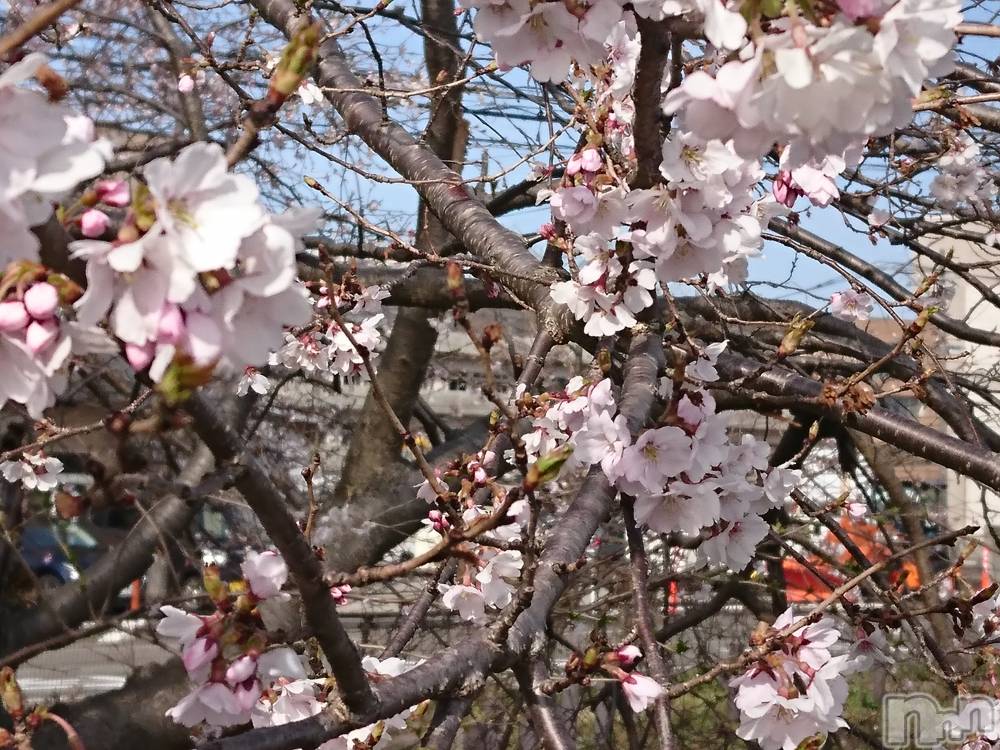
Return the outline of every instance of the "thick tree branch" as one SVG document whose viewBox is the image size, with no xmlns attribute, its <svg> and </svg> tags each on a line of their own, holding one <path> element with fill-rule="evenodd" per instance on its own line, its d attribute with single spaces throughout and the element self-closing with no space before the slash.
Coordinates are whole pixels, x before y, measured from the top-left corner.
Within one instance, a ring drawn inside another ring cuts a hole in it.
<svg viewBox="0 0 1000 750">
<path fill-rule="evenodd" d="M 289 510 L 288 500 L 277 488 L 258 460 L 247 453 L 240 438 L 208 403 L 205 396 L 197 393 L 184 406 L 193 419 L 193 427 L 211 451 L 220 465 L 232 462 L 243 469 L 234 483 L 256 515 L 286 562 L 301 595 L 306 621 L 320 644 L 337 680 L 345 704 L 353 712 L 369 712 L 378 702 L 361 665 L 359 654 L 339 618 L 334 601 L 323 579 L 322 566 Z"/>
<path fill-rule="evenodd" d="M 541 265 L 525 246 L 519 235 L 502 226 L 485 206 L 473 196 L 457 174 L 427 146 L 419 142 L 403 128 L 384 117 L 379 100 L 357 91 L 364 86 L 351 70 L 337 42 L 331 39 L 321 46 L 316 77 L 327 98 L 341 115 L 349 131 L 359 137 L 403 177 L 414 182 L 415 187 L 442 224 L 467 250 L 493 266 L 497 278 L 515 297 L 545 316 L 544 323 L 558 339 L 569 326 L 548 299 L 548 285 L 560 278 L 555 271 Z M 253 4 L 267 20 L 289 36 L 310 20 L 306 15 L 300 14 L 291 0 L 253 0 Z"/>
</svg>

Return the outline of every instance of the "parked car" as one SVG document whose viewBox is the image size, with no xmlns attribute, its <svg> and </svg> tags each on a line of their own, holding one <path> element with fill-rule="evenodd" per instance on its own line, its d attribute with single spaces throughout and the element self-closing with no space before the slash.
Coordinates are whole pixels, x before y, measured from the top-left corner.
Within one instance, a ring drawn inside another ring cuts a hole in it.
<svg viewBox="0 0 1000 750">
<path fill-rule="evenodd" d="M 22 528 L 20 538 L 20 553 L 43 589 L 53 589 L 80 578 L 81 572 L 86 570 L 100 558 L 107 548 L 98 541 L 96 536 L 80 522 L 50 521 L 33 521 Z M 119 592 L 111 606 L 116 611 L 122 611 L 129 606 L 130 590 L 126 588 Z"/>
</svg>

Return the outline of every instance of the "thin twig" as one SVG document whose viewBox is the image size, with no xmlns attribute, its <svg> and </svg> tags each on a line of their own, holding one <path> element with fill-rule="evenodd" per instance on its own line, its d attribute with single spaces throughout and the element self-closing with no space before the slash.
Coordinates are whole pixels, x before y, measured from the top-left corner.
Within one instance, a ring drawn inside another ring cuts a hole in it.
<svg viewBox="0 0 1000 750">
<path fill-rule="evenodd" d="M 63 13 L 78 4 L 82 0 L 56 0 L 56 1 L 40 8 L 29 18 L 17 28 L 0 38 L 0 59 L 17 49 L 36 35 L 53 24 Z"/>
</svg>

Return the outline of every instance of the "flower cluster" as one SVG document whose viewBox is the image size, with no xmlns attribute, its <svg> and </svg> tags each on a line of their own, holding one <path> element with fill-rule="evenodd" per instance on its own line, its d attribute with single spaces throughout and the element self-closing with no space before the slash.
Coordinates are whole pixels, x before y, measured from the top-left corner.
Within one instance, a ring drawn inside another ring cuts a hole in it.
<svg viewBox="0 0 1000 750">
<path fill-rule="evenodd" d="M 988 205 L 997 195 L 997 187 L 992 177 L 981 164 L 980 146 L 965 133 L 959 133 L 949 148 L 937 161 L 939 172 L 931 183 L 930 190 L 935 199 L 946 209 L 952 209 L 962 204 L 970 204 L 978 208 Z"/>
<path fill-rule="evenodd" d="M 804 741 L 818 734 L 835 731 L 847 725 L 841 717 L 848 690 L 845 674 L 849 669 L 849 655 L 833 656 L 831 650 L 841 637 L 831 619 L 825 618 L 799 628 L 782 639 L 779 648 L 771 650 L 752 664 L 746 672 L 729 683 L 737 690 L 735 703 L 740 712 L 741 722 L 736 734 L 743 739 L 757 742 L 763 750 L 795 750 Z M 797 622 L 797 618 L 789 608 L 773 624 L 773 631 L 781 631 Z"/>
<path fill-rule="evenodd" d="M 53 403 L 57 392 L 62 388 L 64 367 L 72 351 L 83 353 L 87 350 L 86 342 L 78 337 L 74 342 L 74 326 L 65 319 L 63 307 L 73 292 L 71 286 L 60 284 L 61 290 L 47 280 L 49 276 L 41 267 L 34 264 L 10 264 L 1 285 L 7 289 L 0 303 L 0 405 L 8 399 L 24 404 L 32 416 L 40 416 L 42 411 Z"/>
<path fill-rule="evenodd" d="M 352 278 L 347 278 L 332 291 L 322 286 L 316 307 L 319 312 L 333 305 L 340 313 L 343 324 L 332 319 L 322 326 L 313 326 L 301 332 L 286 334 L 283 345 L 271 355 L 270 364 L 313 372 L 332 372 L 347 376 L 361 373 L 364 364 L 363 354 L 373 355 L 381 343 L 382 335 L 380 327 L 385 315 L 381 312 L 383 299 L 389 296 L 389 291 L 380 285 L 362 286 Z M 352 337 L 357 347 L 350 341 Z"/>
<path fill-rule="evenodd" d="M 629 4 L 616 0 L 549 0 L 535 4 L 526 0 L 506 0 L 496 1 L 476 0 L 469 6 L 478 9 L 474 24 L 477 35 L 492 46 L 501 67 L 506 68 L 529 63 L 532 77 L 541 82 L 562 80 L 573 62 L 584 70 L 600 64 L 605 58 L 605 46 L 609 41 L 609 30 L 624 22 L 634 27 L 636 16 L 659 20 L 669 16 L 695 14 L 703 17 L 706 37 L 718 48 L 735 50 L 742 46 L 748 26 L 744 17 L 729 6 L 735 5 L 724 0 L 645 0 Z M 627 4 L 634 14 L 625 10 Z"/>
<path fill-rule="evenodd" d="M 911 98 L 919 94 L 924 79 L 947 73 L 952 63 L 951 50 L 955 40 L 954 29 L 962 18 L 958 2 L 935 3 L 930 0 L 901 0 L 895 3 L 875 2 L 865 12 L 867 24 L 859 24 L 843 13 L 836 13 L 822 26 L 797 16 L 772 21 L 769 33 L 757 37 L 741 51 L 739 59 L 726 62 L 713 74 L 697 70 L 666 96 L 665 111 L 679 114 L 685 126 L 706 138 L 731 139 L 738 154 L 755 159 L 770 151 L 776 140 L 783 148 L 782 167 L 786 172 L 808 164 L 824 173 L 823 161 L 831 157 L 847 161 L 849 152 L 870 137 L 888 134 L 911 119 Z"/>
<path fill-rule="evenodd" d="M 73 244 L 73 253 L 87 261 L 87 291 L 75 305 L 79 322 L 93 325 L 108 316 L 111 333 L 123 343 L 126 357 L 135 370 L 148 370 L 153 381 L 160 382 L 172 365 L 208 370 L 221 360 L 238 368 L 265 363 L 269 352 L 281 343 L 284 326 L 305 324 L 312 315 L 307 293 L 296 281 L 295 255 L 301 234 L 314 226 L 319 214 L 311 209 L 271 216 L 260 207 L 257 189 L 248 177 L 229 173 L 220 146 L 199 142 L 183 149 L 174 160 L 160 158 L 145 167 L 146 184 L 133 192 L 130 214 L 114 242 L 84 240 Z"/>
<path fill-rule="evenodd" d="M 53 203 L 62 199 L 80 182 L 102 172 L 111 147 L 105 140 L 96 139 L 92 121 L 22 85 L 34 77 L 44 81 L 53 77 L 41 54 L 32 54 L 7 69 L 0 77 L 0 233 L 4 239 L 0 254 L 0 269 L 6 268 L 0 288 L 0 407 L 9 400 L 24 404 L 33 418 L 54 402 L 56 393 L 61 389 L 63 369 L 72 350 L 88 352 L 86 336 L 73 341 L 72 326 L 61 325 L 61 306 L 71 300 L 73 292 L 67 286 L 58 290 L 48 282 L 48 275 L 38 264 L 39 241 L 30 229 L 47 221 L 53 215 Z"/>
<path fill-rule="evenodd" d="M 768 468 L 768 445 L 746 434 L 738 444 L 729 441 L 727 418 L 715 413 L 715 399 L 700 385 L 718 379 L 716 363 L 726 342 L 709 345 L 686 366 L 684 383 L 664 382 L 664 398 L 674 406 L 665 424 L 642 431 L 633 441 L 624 417 L 617 410 L 608 379 L 587 385 L 580 377 L 572 379 L 564 392 L 534 397 L 532 431 L 523 438 L 530 459 L 550 454 L 566 444 L 574 449 L 566 464 L 588 466 L 597 464 L 619 489 L 635 498 L 636 520 L 657 532 L 702 535 L 701 552 L 708 562 L 724 564 L 739 572 L 752 560 L 757 544 L 766 536 L 768 527 L 760 516 L 785 501 L 800 479 L 800 472 L 778 467 Z"/>
<path fill-rule="evenodd" d="M 595 630 L 591 635 L 591 642 L 583 653 L 572 653 L 565 664 L 567 683 L 587 683 L 595 673 L 601 672 L 617 680 L 632 711 L 636 713 L 644 711 L 658 699 L 664 692 L 663 686 L 653 679 L 637 671 L 635 667 L 644 654 L 636 645 L 627 644 L 614 647 L 609 645 L 602 633 Z"/>
<path fill-rule="evenodd" d="M 639 312 L 653 304 L 656 286 L 703 276 L 710 287 L 722 287 L 745 280 L 747 258 L 760 253 L 762 224 L 771 216 L 784 210 L 775 200 L 754 200 L 752 189 L 765 176 L 758 159 L 738 155 L 732 139 L 705 138 L 695 130 L 678 127 L 664 143 L 660 171 L 663 181 L 653 187 L 626 191 L 595 146 L 587 148 L 570 158 L 561 184 L 555 191 L 540 191 L 539 200 L 549 199 L 554 217 L 575 237 L 572 241 L 557 237 L 569 254 L 574 272 L 572 280 L 554 284 L 550 295 L 585 323 L 585 333 L 596 337 L 610 335 L 635 324 Z M 631 132 L 610 114 L 620 112 L 625 123 L 630 122 L 631 100 L 621 99 L 611 84 L 606 91 L 614 106 L 605 119 L 605 131 Z M 634 59 L 626 52 L 621 55 L 621 69 L 634 68 Z"/>
<path fill-rule="evenodd" d="M 515 550 L 498 551 L 490 547 L 469 543 L 466 548 L 470 559 L 476 562 L 465 565 L 456 577 L 457 584 L 439 584 L 442 605 L 448 609 L 457 612 L 462 619 L 472 622 L 483 622 L 486 618 L 486 607 L 500 609 L 511 603 L 514 587 L 507 581 L 519 578 L 523 563 L 521 553 Z M 518 539 L 522 525 L 517 521 L 499 526 L 495 531 L 504 540 Z M 463 514 L 463 519 L 468 525 L 486 516 L 490 511 L 474 505 Z M 509 512 L 514 515 L 525 512 L 527 504 L 524 500 L 511 505 Z"/>
<path fill-rule="evenodd" d="M 191 692 L 166 713 L 175 721 L 189 727 L 204 723 L 214 727 L 226 727 L 249 722 L 266 694 L 283 681 L 304 680 L 307 676 L 301 660 L 289 647 L 270 647 L 259 604 L 278 596 L 288 576 L 288 568 L 278 553 L 267 551 L 262 553 L 249 553 L 242 566 L 244 581 L 232 588 L 220 580 L 213 570 L 207 568 L 205 578 L 206 589 L 217 610 L 208 616 L 193 615 L 168 604 L 160 608 L 165 617 L 157 624 L 157 633 L 162 637 L 176 640 L 181 648 L 183 664 L 194 686 Z"/>
<path fill-rule="evenodd" d="M 280 631 L 283 611 L 293 603 L 289 594 L 282 591 L 288 577 L 288 567 L 277 551 L 249 552 L 242 566 L 243 580 L 234 584 L 223 583 L 212 568 L 206 569 L 205 587 L 216 608 L 211 615 L 196 615 L 166 604 L 161 608 L 164 618 L 156 625 L 159 636 L 178 641 L 183 663 L 194 688 L 166 713 L 170 718 L 187 727 L 206 725 L 214 731 L 232 726 L 250 723 L 255 727 L 276 726 L 314 716 L 336 698 L 331 681 L 309 677 L 303 659 L 289 647 L 269 642 L 269 633 Z M 403 729 L 410 709 L 322 744 L 322 750 L 351 750 L 358 741 L 373 749 L 389 738 L 388 729 Z M 396 657 L 380 660 L 366 655 L 361 663 L 372 683 L 394 677 L 416 666 Z M 343 586 L 331 589 L 331 596 L 340 603 L 351 587 Z"/>
<path fill-rule="evenodd" d="M 597 0 L 593 2 L 565 2 L 561 1 L 533 3 L 528 0 L 505 0 L 498 2 L 476 0 L 468 5 L 478 10 L 474 24 L 477 35 L 491 45 L 501 66 L 505 68 L 530 63 L 531 74 L 537 81 L 562 81 L 574 59 L 583 67 L 604 59 L 604 41 L 609 29 L 621 19 L 623 12 L 620 0 Z"/>
<path fill-rule="evenodd" d="M 296 680 L 278 679 L 255 706 L 250 718 L 254 727 L 278 726 L 315 716 L 328 705 L 329 689 L 326 680 L 301 678 Z M 357 729 L 319 745 L 317 750 L 352 750 L 360 744 L 372 750 L 387 744 L 391 737 L 389 730 L 403 730 L 412 709 L 405 709 L 394 716 Z M 398 676 L 417 665 L 394 656 L 382 660 L 366 655 L 362 660 L 362 667 L 373 683 Z"/>
</svg>

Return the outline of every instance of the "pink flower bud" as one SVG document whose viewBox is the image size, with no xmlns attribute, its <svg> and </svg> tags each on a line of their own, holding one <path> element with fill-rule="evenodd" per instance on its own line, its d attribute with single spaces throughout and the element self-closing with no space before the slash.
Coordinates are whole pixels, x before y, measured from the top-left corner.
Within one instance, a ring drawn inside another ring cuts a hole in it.
<svg viewBox="0 0 1000 750">
<path fill-rule="evenodd" d="M 435 509 L 428 512 L 428 519 L 431 523 L 432 528 L 437 531 L 443 533 L 449 529 L 451 524 L 448 518 L 439 510 Z"/>
<path fill-rule="evenodd" d="M 193 91 L 195 82 L 192 76 L 188 74 L 184 74 L 179 77 L 177 84 L 177 90 L 182 93 L 189 93 Z"/>
<path fill-rule="evenodd" d="M 232 687 L 244 682 L 256 673 L 257 667 L 257 659 L 253 656 L 249 655 L 245 655 L 240 657 L 230 664 L 226 672 L 226 680 Z"/>
<path fill-rule="evenodd" d="M 643 655 L 641 651 L 636 645 L 627 645 L 617 650 L 616 654 L 620 663 L 626 666 L 632 665 L 634 663 Z"/>
<path fill-rule="evenodd" d="M 90 238 L 100 237 L 106 231 L 110 221 L 108 216 L 103 212 L 98 209 L 91 208 L 87 210 L 81 215 L 80 220 L 81 231 L 84 236 Z"/>
<path fill-rule="evenodd" d="M 9 333 L 23 330 L 27 326 L 30 321 L 30 316 L 21 301 L 0 302 L 0 332 L 5 332 Z"/>
<path fill-rule="evenodd" d="M 233 692 L 237 702 L 244 711 L 249 712 L 256 704 L 262 693 L 259 681 L 254 678 L 248 678 L 247 680 L 234 687 Z"/>
<path fill-rule="evenodd" d="M 544 223 L 539 228 L 539 234 L 548 241 L 551 241 L 555 239 L 557 235 L 555 226 L 551 223 Z"/>
<path fill-rule="evenodd" d="M 347 594 L 351 591 L 351 587 L 346 584 L 341 586 L 335 586 L 331 588 L 331 595 L 336 605 L 344 605 L 347 601 Z"/>
<path fill-rule="evenodd" d="M 59 332 L 59 325 L 53 320 L 41 321 L 36 320 L 29 325 L 26 332 L 26 345 L 33 354 L 37 354 L 52 344 L 57 337 Z"/>
<path fill-rule="evenodd" d="M 773 181 L 772 186 L 772 192 L 775 199 L 787 207 L 791 208 L 797 198 L 804 194 L 799 186 L 794 183 L 791 173 L 783 170 L 778 175 Z"/>
<path fill-rule="evenodd" d="M 125 344 L 125 353 L 127 360 L 134 370 L 138 372 L 147 368 L 151 363 L 155 354 L 155 347 L 150 343 L 141 346 L 134 344 Z"/>
<path fill-rule="evenodd" d="M 582 160 L 580 154 L 574 153 L 567 162 L 566 171 L 566 175 L 573 176 L 580 172 L 582 168 Z"/>
<path fill-rule="evenodd" d="M 170 303 L 165 303 L 161 311 L 161 316 L 158 325 L 157 333 L 159 341 L 172 344 L 176 344 L 182 337 L 186 330 L 183 317 L 178 306 Z"/>
<path fill-rule="evenodd" d="M 189 674 L 210 663 L 219 654 L 219 647 L 217 642 L 213 639 L 204 637 L 200 637 L 186 646 L 182 653 L 182 660 L 186 669 Z"/>
<path fill-rule="evenodd" d="M 860 518 L 865 516 L 868 511 L 868 507 L 866 504 L 858 502 L 849 502 L 847 506 L 848 513 L 855 518 Z"/>
<path fill-rule="evenodd" d="M 96 184 L 95 189 L 99 200 L 104 203 L 110 206 L 121 207 L 127 206 L 130 201 L 130 190 L 127 181 L 123 180 L 102 180 Z"/>
<path fill-rule="evenodd" d="M 59 293 L 56 288 L 44 281 L 33 286 L 24 293 L 24 306 L 30 316 L 36 320 L 47 320 L 53 316 L 59 306 Z"/>
<path fill-rule="evenodd" d="M 884 4 L 878 0 L 837 0 L 837 4 L 843 13 L 853 21 L 863 18 L 876 17 L 883 15 L 885 9 Z"/>
<path fill-rule="evenodd" d="M 604 165 L 599 153 L 595 148 L 587 148 L 580 155 L 580 160 L 581 166 L 584 171 L 593 173 L 601 171 Z"/>
</svg>

